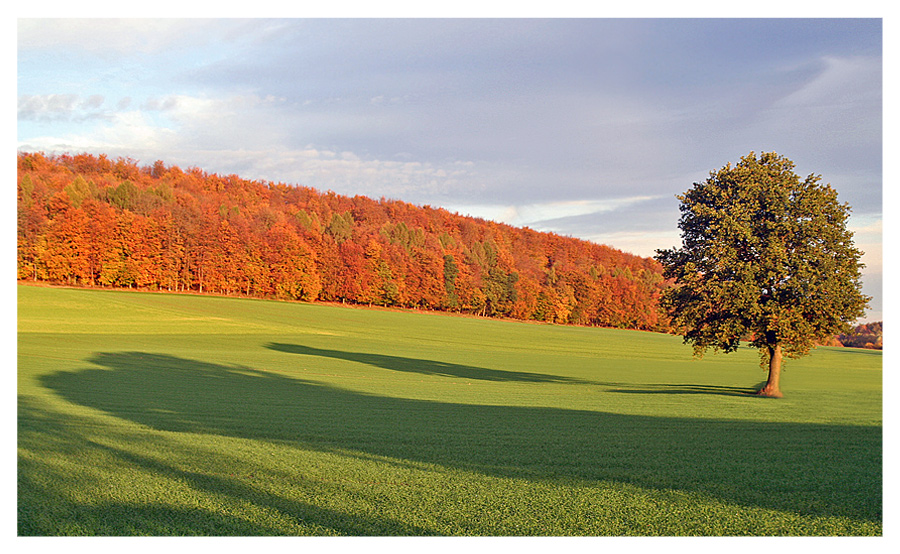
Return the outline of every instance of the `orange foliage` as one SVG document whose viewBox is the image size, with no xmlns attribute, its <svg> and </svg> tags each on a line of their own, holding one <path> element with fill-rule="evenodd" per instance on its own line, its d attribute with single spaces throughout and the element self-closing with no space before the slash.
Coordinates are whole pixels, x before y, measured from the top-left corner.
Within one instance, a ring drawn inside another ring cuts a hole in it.
<svg viewBox="0 0 900 554">
<path fill-rule="evenodd" d="M 659 263 L 586 241 L 462 216 L 437 208 L 415 206 L 401 201 L 342 196 L 305 187 L 255 181 L 169 166 L 160 161 L 141 168 L 134 160 L 85 155 L 18 154 L 18 277 L 24 279 L 79 285 L 204 292 L 309 301 L 318 300 L 442 310 L 561 323 L 660 330 L 666 326 L 657 313 L 657 297 L 664 286 Z"/>
</svg>

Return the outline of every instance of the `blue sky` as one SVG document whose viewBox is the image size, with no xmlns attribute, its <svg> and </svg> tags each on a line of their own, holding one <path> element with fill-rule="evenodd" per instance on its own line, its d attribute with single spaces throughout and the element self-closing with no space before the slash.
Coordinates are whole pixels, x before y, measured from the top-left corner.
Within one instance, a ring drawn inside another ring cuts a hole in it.
<svg viewBox="0 0 900 554">
<path fill-rule="evenodd" d="M 882 318 L 882 22 L 878 19 L 528 19 L 19 19 L 17 27 L 17 148 L 24 151 L 105 153 L 151 164 L 154 160 L 248 178 L 300 184 L 343 194 L 394 198 L 596 241 L 644 256 L 679 244 L 677 194 L 750 151 L 775 151 L 793 160 L 800 175 L 821 174 L 853 208 L 851 227 L 865 256 L 864 292 L 876 297 L 867 320 Z"/>
</svg>

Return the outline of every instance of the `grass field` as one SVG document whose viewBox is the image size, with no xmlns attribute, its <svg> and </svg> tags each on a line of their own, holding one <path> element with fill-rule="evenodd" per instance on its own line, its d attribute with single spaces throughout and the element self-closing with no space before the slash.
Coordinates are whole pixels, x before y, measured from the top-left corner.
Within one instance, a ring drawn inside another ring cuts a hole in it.
<svg viewBox="0 0 900 554">
<path fill-rule="evenodd" d="M 882 535 L 882 361 L 881 352 L 821 347 L 804 359 L 785 363 L 784 400 L 761 399 L 748 394 L 765 376 L 752 349 L 695 360 L 677 337 L 642 332 L 540 325 L 429 314 L 185 295 L 18 287 L 18 534 L 23 535 Z"/>
</svg>

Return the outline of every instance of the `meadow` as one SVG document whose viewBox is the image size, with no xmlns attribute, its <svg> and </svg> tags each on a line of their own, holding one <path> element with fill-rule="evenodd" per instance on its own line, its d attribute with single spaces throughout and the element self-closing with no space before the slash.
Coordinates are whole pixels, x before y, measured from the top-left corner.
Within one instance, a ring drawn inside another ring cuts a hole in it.
<svg viewBox="0 0 900 554">
<path fill-rule="evenodd" d="M 696 359 L 678 337 L 646 332 L 513 322 L 436 314 L 192 295 L 18 286 L 18 535 L 429 535 L 476 536 L 882 535 L 882 357 L 879 351 L 820 347 L 805 359 L 786 361 L 781 400 L 757 398 L 751 392 L 766 376 L 753 349 Z"/>
</svg>

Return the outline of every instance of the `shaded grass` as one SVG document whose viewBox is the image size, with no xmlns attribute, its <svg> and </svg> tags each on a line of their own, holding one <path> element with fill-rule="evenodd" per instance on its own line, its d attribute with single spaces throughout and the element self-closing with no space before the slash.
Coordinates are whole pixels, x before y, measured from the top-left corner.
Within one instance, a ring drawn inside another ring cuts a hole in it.
<svg viewBox="0 0 900 554">
<path fill-rule="evenodd" d="M 788 367 L 784 402 L 749 396 L 760 375 L 754 352 L 694 362 L 676 338 L 643 333 L 544 326 L 292 304 L 158 295 L 20 288 L 19 356 L 19 534 L 205 535 L 326 534 L 363 535 L 832 535 L 881 533 L 881 472 L 880 355 L 822 348 L 811 358 Z M 97 332 L 67 323 L 70 313 L 77 322 L 98 318 Z M 195 321 L 198 333 L 170 333 L 185 321 Z M 48 312 L 62 302 L 67 316 L 54 318 Z M 126 332 L 114 333 L 116 318 L 130 322 Z M 827 393 L 837 383 L 843 394 Z"/>
</svg>

